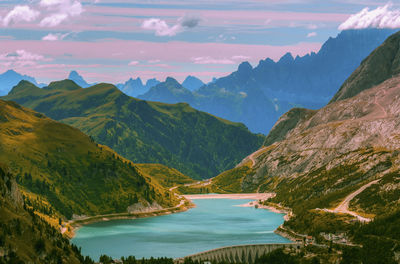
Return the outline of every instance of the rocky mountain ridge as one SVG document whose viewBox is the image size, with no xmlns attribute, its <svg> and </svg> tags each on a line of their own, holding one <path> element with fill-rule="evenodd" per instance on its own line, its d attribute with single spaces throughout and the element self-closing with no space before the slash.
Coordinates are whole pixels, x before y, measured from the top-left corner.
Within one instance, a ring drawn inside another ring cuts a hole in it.
<svg viewBox="0 0 400 264">
<path fill-rule="evenodd" d="M 232 121 L 244 123 L 252 131 L 267 134 L 272 127 L 282 114 L 294 107 L 304 107 L 312 109 L 318 109 L 326 105 L 343 83 L 365 58 L 389 36 L 396 30 L 386 29 L 366 29 L 362 30 L 347 30 L 340 33 L 337 37 L 328 39 L 323 45 L 318 53 L 313 53 L 300 57 L 294 57 L 289 52 L 276 62 L 268 58 L 259 62 L 254 68 L 247 62 L 241 63 L 236 71 L 227 76 L 218 79 L 209 84 L 203 86 L 189 95 L 182 96 L 179 92 L 175 94 L 173 99 L 170 94 L 165 94 L 160 91 L 158 95 L 154 93 L 143 94 L 141 98 L 147 100 L 155 99 L 162 102 L 185 102 L 198 109 Z"/>
<path fill-rule="evenodd" d="M 286 206 L 293 207 L 296 213 L 319 208 L 333 208 L 338 205 L 344 197 L 368 183 L 378 180 L 376 184 L 370 186 L 349 203 L 351 210 L 372 216 L 393 211 L 399 206 L 400 190 L 399 186 L 400 160 L 400 82 L 400 74 L 392 76 L 400 64 L 398 59 L 400 38 L 400 32 L 389 38 L 369 56 L 346 82 L 347 98 L 341 98 L 316 111 L 295 108 L 283 115 L 275 125 L 265 140 L 263 149 L 255 156 L 244 159 L 239 167 L 243 166 L 253 159 L 252 172 L 240 177 L 242 191 L 272 191 L 278 194 L 273 200 Z M 371 84 L 360 88 L 360 81 L 351 80 L 375 80 L 371 83 L 381 83 L 371 88 Z M 388 73 L 386 79 L 382 82 L 382 73 Z M 382 66 L 382 61 L 387 62 L 390 67 Z M 343 88 L 338 94 L 343 94 Z"/>
</svg>

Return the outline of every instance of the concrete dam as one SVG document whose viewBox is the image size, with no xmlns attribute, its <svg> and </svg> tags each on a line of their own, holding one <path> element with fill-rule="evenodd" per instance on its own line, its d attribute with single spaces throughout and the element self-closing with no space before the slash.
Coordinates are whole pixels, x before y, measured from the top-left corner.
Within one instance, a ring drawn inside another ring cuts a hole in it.
<svg viewBox="0 0 400 264">
<path fill-rule="evenodd" d="M 254 263 L 255 259 L 274 250 L 281 248 L 288 248 L 296 250 L 303 246 L 302 244 L 290 243 L 285 244 L 263 244 L 245 245 L 231 246 L 219 248 L 202 252 L 185 257 L 186 258 L 190 258 L 194 261 L 215 261 L 220 262 L 224 261 L 230 263 Z M 183 259 L 179 259 L 178 262 L 183 262 Z"/>
</svg>

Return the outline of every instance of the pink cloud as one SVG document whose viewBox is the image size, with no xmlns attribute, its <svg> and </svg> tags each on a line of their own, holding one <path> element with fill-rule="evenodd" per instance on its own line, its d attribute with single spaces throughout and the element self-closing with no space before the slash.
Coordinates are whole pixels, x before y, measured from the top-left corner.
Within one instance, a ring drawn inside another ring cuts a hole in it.
<svg viewBox="0 0 400 264">
<path fill-rule="evenodd" d="M 130 61 L 128 65 L 131 66 L 135 66 L 139 64 L 139 61 Z"/>
<path fill-rule="evenodd" d="M 178 24 L 172 25 L 174 26 L 169 26 L 166 22 L 166 21 L 156 18 L 152 18 L 144 21 L 143 22 L 141 26 L 143 29 L 150 30 L 154 30 L 157 37 L 158 36 L 174 36 L 182 30 L 182 27 Z"/>
<path fill-rule="evenodd" d="M 139 71 L 146 74 L 146 78 L 173 76 L 177 78 L 182 75 L 181 71 L 185 71 L 189 67 L 195 71 L 191 75 L 203 72 L 197 76 L 219 76 L 220 72 L 234 71 L 242 59 L 250 58 L 250 63 L 257 64 L 260 59 L 270 58 L 277 60 L 287 52 L 291 52 L 294 56 L 298 55 L 302 56 L 312 51 L 316 52 L 321 48 L 321 43 L 299 43 L 294 45 L 284 46 L 257 45 L 215 43 L 201 43 L 173 42 L 159 43 L 140 41 L 117 40 L 97 42 L 45 41 L 2 40 L 0 48 L 0 54 L 11 52 L 29 47 L 29 52 L 53 59 L 55 65 L 58 59 L 66 59 L 65 54 L 69 54 L 70 59 L 88 60 L 93 59 L 102 60 L 102 66 L 96 67 L 86 71 L 94 73 L 106 70 L 110 73 L 103 73 L 104 79 L 99 80 L 117 83 L 124 80 L 119 76 L 127 76 L 132 69 L 127 65 L 132 61 L 163 61 L 157 65 L 149 65 L 150 71 Z M 37 75 L 50 77 L 56 79 L 60 76 L 61 72 L 65 72 L 72 67 L 67 64 L 62 68 L 42 66 L 30 68 L 31 75 L 36 77 Z M 208 64 L 194 64 L 193 58 L 201 58 L 214 61 L 216 68 Z M 165 67 L 172 64 L 176 64 L 175 68 Z M 49 62 L 41 62 L 37 65 L 45 65 Z M 137 67 L 146 67 L 141 64 Z M 211 74 L 210 69 L 214 70 Z"/>
<path fill-rule="evenodd" d="M 260 24 L 265 24 L 265 21 L 279 20 L 294 21 L 303 21 L 307 22 L 314 21 L 322 21 L 341 22 L 348 18 L 348 14 L 336 13 L 323 13 L 301 12 L 268 11 L 248 10 L 196 10 L 196 14 L 206 21 L 210 19 L 227 20 L 225 19 L 251 21 L 256 20 L 260 21 Z M 108 14 L 119 15 L 143 16 L 152 17 L 181 17 L 191 11 L 186 9 L 168 9 L 146 8 L 130 8 L 92 6 L 87 8 L 88 12 L 93 14 L 102 15 Z"/>
<path fill-rule="evenodd" d="M 3 20 L 3 24 L 4 26 L 8 26 L 13 23 L 17 23 L 22 21 L 29 22 L 33 21 L 39 16 L 40 12 L 33 9 L 26 5 L 20 6 L 22 5 L 16 5 L 11 11 L 7 13 Z"/>
<path fill-rule="evenodd" d="M 21 49 L 28 47 L 33 51 L 42 54 L 47 54 L 53 57 L 61 56 L 66 53 L 71 54 L 76 58 L 83 59 L 117 59 L 126 60 L 127 56 L 139 61 L 155 60 L 183 62 L 191 62 L 193 57 L 210 57 L 216 59 L 231 58 L 238 55 L 249 57 L 254 61 L 258 61 L 259 59 L 269 57 L 276 60 L 287 52 L 291 52 L 294 56 L 298 55 L 302 56 L 312 51 L 317 52 L 320 48 L 322 43 L 316 43 L 308 42 L 291 45 L 282 46 L 264 45 L 240 44 L 216 43 L 194 43 L 173 41 L 164 43 L 147 42 L 143 41 L 117 40 L 98 42 L 80 42 L 64 41 L 60 43 L 52 42 L 33 41 L 13 40 L 4 40 L 0 48 L 0 52 L 9 52 L 10 50 Z"/>
</svg>

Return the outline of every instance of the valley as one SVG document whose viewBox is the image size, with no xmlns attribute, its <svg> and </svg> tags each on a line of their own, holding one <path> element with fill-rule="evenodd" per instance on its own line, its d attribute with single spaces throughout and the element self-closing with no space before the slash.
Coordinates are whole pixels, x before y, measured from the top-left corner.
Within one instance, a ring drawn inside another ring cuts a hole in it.
<svg viewBox="0 0 400 264">
<path fill-rule="evenodd" d="M 395 264 L 400 262 L 400 7 L 397 3 L 326 1 L 216 1 L 123 1 L 40 0 L 18 2 L 6 1 L 0 4 L 0 24 L 3 30 L 0 48 L 0 102 L 0 264 L 224 264 L 228 263 L 257 264 Z"/>
<path fill-rule="evenodd" d="M 159 257 L 164 256 L 176 258 L 182 257 L 202 251 L 230 245 L 252 243 L 284 243 L 289 241 L 273 233 L 274 229 L 283 221 L 282 215 L 273 213 L 266 210 L 260 210 L 248 207 L 237 206 L 250 201 L 249 198 L 239 197 L 234 199 L 224 198 L 211 198 L 203 199 L 197 196 L 191 198 L 196 205 L 196 207 L 188 211 L 176 214 L 131 220 L 119 220 L 87 225 L 77 230 L 76 235 L 71 241 L 82 247 L 83 253 L 89 255 L 94 259 L 104 253 L 115 258 L 125 255 L 129 252 L 139 258 Z M 229 225 L 225 224 L 225 219 L 230 219 Z M 114 247 L 109 245 L 119 245 Z M 158 249 L 155 253 L 154 248 Z"/>
</svg>

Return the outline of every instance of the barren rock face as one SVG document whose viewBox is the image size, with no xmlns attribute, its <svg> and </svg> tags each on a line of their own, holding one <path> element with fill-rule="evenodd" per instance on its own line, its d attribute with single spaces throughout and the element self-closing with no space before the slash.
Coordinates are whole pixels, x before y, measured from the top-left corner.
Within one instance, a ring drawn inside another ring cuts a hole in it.
<svg viewBox="0 0 400 264">
<path fill-rule="evenodd" d="M 284 140 L 274 143 L 274 148 L 260 156 L 258 166 L 259 168 L 266 167 L 270 175 L 286 177 L 299 173 L 305 173 L 319 167 L 333 163 L 337 160 L 341 160 L 343 155 L 349 155 L 353 152 L 359 152 L 364 149 L 382 149 L 393 151 L 400 148 L 400 75 L 376 87 L 363 92 L 355 97 L 330 104 L 320 110 L 309 118 L 298 123 L 286 136 Z"/>
<path fill-rule="evenodd" d="M 400 160 L 400 73 L 400 32 L 391 37 L 380 47 L 370 55 L 345 83 L 330 104 L 317 111 L 302 109 L 293 109 L 281 117 L 269 134 L 264 143 L 267 147 L 264 152 L 256 157 L 256 163 L 253 167 L 254 174 L 245 176 L 242 182 L 242 190 L 276 191 L 277 201 L 289 205 L 298 205 L 305 201 L 311 206 L 332 206 L 354 189 L 375 179 L 380 179 L 377 187 L 368 188 L 365 192 L 371 195 L 361 195 L 350 205 L 360 210 L 375 213 L 398 206 L 400 198 L 399 182 Z M 383 200 L 379 206 L 368 201 L 369 197 Z"/>
</svg>

